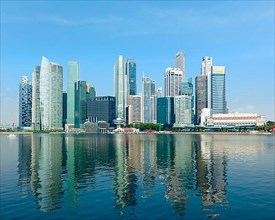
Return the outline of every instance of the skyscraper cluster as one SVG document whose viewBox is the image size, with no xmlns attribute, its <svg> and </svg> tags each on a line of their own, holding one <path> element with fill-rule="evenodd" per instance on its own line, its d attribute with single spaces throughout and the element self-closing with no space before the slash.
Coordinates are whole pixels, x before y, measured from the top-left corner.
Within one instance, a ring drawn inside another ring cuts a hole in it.
<svg viewBox="0 0 275 220">
<path fill-rule="evenodd" d="M 141 93 L 137 93 L 137 65 L 134 59 L 128 59 L 125 61 L 124 57 L 119 55 L 114 65 L 114 96 L 96 96 L 95 87 L 86 81 L 80 80 L 80 66 L 78 61 L 68 61 L 67 72 L 67 92 L 63 92 L 63 69 L 62 65 L 53 62 L 42 56 L 41 66 L 35 66 L 32 73 L 32 82 L 25 76 L 23 76 L 20 83 L 19 102 L 19 128 L 30 127 L 34 130 L 58 130 L 62 129 L 66 126 L 74 128 L 82 128 L 86 122 L 91 122 L 104 121 L 112 126 L 114 119 L 117 119 L 125 124 L 140 123 L 159 123 L 167 126 L 179 128 L 201 123 L 201 115 L 209 111 L 215 113 L 226 113 L 227 109 L 225 95 L 225 66 L 213 66 L 213 60 L 210 56 L 202 58 L 201 69 L 201 75 L 195 77 L 195 95 L 194 97 L 192 78 L 186 79 L 186 59 L 183 51 L 179 51 L 175 55 L 173 67 L 167 67 L 164 72 L 164 96 L 162 96 L 162 88 L 157 88 L 154 80 L 149 77 L 143 75 L 142 80 L 142 89 Z"/>
</svg>

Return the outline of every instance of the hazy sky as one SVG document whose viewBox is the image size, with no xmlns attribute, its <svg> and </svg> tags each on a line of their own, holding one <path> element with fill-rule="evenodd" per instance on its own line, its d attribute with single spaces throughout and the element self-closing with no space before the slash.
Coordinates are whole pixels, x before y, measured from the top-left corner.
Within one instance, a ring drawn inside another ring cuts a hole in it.
<svg viewBox="0 0 275 220">
<path fill-rule="evenodd" d="M 19 82 L 22 75 L 26 75 L 30 77 L 33 67 L 41 64 L 41 57 L 45 56 L 50 60 L 63 65 L 64 88 L 66 92 L 67 66 L 67 61 L 76 60 L 80 62 L 80 79 L 88 81 L 96 87 L 97 95 L 114 95 L 113 88 L 113 66 L 119 54 L 127 58 L 133 58 L 137 61 L 138 81 L 138 88 L 141 92 L 141 81 L 142 73 L 156 81 L 156 87 L 164 87 L 164 73 L 166 68 L 174 65 L 174 56 L 177 51 L 182 50 L 186 53 L 186 78 L 193 77 L 200 74 L 202 56 L 213 56 L 213 65 L 226 65 L 226 93 L 229 111 L 258 113 L 266 116 L 268 120 L 274 120 L 274 1 L 188 1 L 166 2 L 160 1 L 144 2 L 108 2 L 62 1 L 58 2 L 46 1 L 16 1 L 10 2 L 1 0 L 1 124 L 14 123 L 18 124 L 18 94 Z"/>
</svg>

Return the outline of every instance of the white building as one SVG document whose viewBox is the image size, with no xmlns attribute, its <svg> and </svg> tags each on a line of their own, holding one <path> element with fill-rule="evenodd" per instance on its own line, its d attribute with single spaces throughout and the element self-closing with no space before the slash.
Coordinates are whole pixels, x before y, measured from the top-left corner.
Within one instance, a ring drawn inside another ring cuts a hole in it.
<svg viewBox="0 0 275 220">
<path fill-rule="evenodd" d="M 181 83 L 183 80 L 184 79 L 183 72 L 180 68 L 170 68 L 170 67 L 166 69 L 165 76 L 165 96 L 170 96 L 174 97 L 179 95 L 179 94 Z"/>
<path fill-rule="evenodd" d="M 181 95 L 179 96 L 175 96 L 174 102 L 175 120 L 174 127 L 179 127 L 192 126 L 192 96 L 186 95 Z"/>
<path fill-rule="evenodd" d="M 211 84 L 211 72 L 213 60 L 212 57 L 209 57 L 207 56 L 202 58 L 201 69 L 201 75 L 206 75 L 207 77 L 207 94 L 205 94 L 207 97 L 208 108 L 211 108 L 211 87 L 212 89 Z"/>
<path fill-rule="evenodd" d="M 214 114 L 210 117 L 206 117 L 205 125 L 208 126 L 217 126 L 221 127 L 226 126 L 252 126 L 256 125 L 257 126 L 261 126 L 265 124 L 266 122 L 265 116 L 262 116 L 255 113 L 241 113 L 235 112 L 237 113 L 221 114 Z"/>
<path fill-rule="evenodd" d="M 63 107 L 63 67 L 56 63 L 50 61 L 43 56 L 42 59 L 40 75 L 40 102 L 41 124 L 41 130 L 63 129 L 62 125 Z"/>
</svg>

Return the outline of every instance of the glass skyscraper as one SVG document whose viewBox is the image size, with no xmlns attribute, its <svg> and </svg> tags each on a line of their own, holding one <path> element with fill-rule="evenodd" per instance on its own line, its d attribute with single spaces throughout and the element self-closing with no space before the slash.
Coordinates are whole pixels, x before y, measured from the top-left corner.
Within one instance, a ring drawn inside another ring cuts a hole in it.
<svg viewBox="0 0 275 220">
<path fill-rule="evenodd" d="M 208 79 L 207 75 L 200 75 L 195 78 L 195 106 L 196 124 L 200 124 L 200 120 L 202 111 L 203 108 L 207 108 L 208 104 L 207 99 L 208 101 L 208 97 L 207 93 L 208 89 L 207 84 Z"/>
<path fill-rule="evenodd" d="M 43 130 L 62 129 L 63 101 L 63 67 L 56 63 L 50 61 L 43 56 L 42 59 L 40 75 L 40 101 L 41 123 L 41 129 Z"/>
<path fill-rule="evenodd" d="M 154 119 L 154 114 L 155 106 L 154 108 L 155 90 L 155 82 L 149 78 L 147 77 L 143 77 L 142 80 L 143 84 L 142 88 L 143 98 L 143 118 L 144 116 L 143 122 L 146 123 L 153 123 Z"/>
<path fill-rule="evenodd" d="M 223 114 L 227 113 L 226 101 L 225 90 L 225 67 L 223 66 L 214 66 L 212 67 L 211 80 L 211 87 L 212 85 L 211 94 L 211 98 L 212 102 L 211 105 L 212 110 L 212 114 Z"/>
<path fill-rule="evenodd" d="M 35 130 L 41 130 L 41 123 L 40 104 L 40 66 L 35 66 L 32 73 L 32 129 Z"/>
<path fill-rule="evenodd" d="M 206 91 L 205 95 L 207 99 L 207 106 L 204 108 L 211 108 L 211 101 L 212 103 L 211 96 L 211 88 L 212 90 L 211 81 L 211 77 L 212 65 L 213 61 L 212 57 L 209 57 L 207 56 L 202 58 L 201 69 L 201 76 L 207 76 L 207 93 Z"/>
<path fill-rule="evenodd" d="M 116 117 L 126 120 L 125 115 L 126 117 L 126 107 L 128 104 L 128 81 L 127 76 L 125 73 L 125 66 L 123 56 L 119 56 L 114 66 L 114 90 L 116 101 Z"/>
<path fill-rule="evenodd" d="M 185 80 L 186 74 L 185 59 L 185 55 L 183 51 L 180 51 L 176 53 L 175 58 L 175 68 L 179 68 L 182 72 L 182 76 L 183 80 Z"/>
<path fill-rule="evenodd" d="M 27 76 L 22 76 L 21 79 L 21 81 L 19 85 L 19 127 L 22 128 L 27 127 L 31 127 L 32 121 L 32 84 L 30 80 L 29 81 Z"/>
<path fill-rule="evenodd" d="M 167 125 L 172 125 L 175 123 L 174 106 L 174 97 L 160 97 L 158 98 L 157 99 L 157 123 L 159 123 Z"/>
<path fill-rule="evenodd" d="M 181 82 L 182 82 L 184 78 L 183 75 L 183 71 L 179 68 L 167 68 L 165 74 L 165 96 L 171 96 L 173 97 L 179 95 L 180 88 Z"/>
<path fill-rule="evenodd" d="M 128 59 L 126 63 L 126 74 L 129 80 L 129 95 L 135 95 L 137 94 L 137 90 L 136 75 L 136 64 L 134 60 L 132 59 Z"/>
<path fill-rule="evenodd" d="M 76 61 L 69 61 L 68 63 L 68 67 L 67 86 L 67 124 L 74 124 L 75 104 L 75 82 L 79 81 L 79 63 Z"/>
</svg>

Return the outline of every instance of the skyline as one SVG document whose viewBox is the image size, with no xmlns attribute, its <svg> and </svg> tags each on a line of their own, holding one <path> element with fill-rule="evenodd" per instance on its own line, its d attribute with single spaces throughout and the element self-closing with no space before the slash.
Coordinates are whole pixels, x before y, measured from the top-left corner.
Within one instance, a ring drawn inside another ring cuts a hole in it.
<svg viewBox="0 0 275 220">
<path fill-rule="evenodd" d="M 1 123 L 5 124 L 18 123 L 18 85 L 23 74 L 31 78 L 33 67 L 41 64 L 41 57 L 45 56 L 51 60 L 63 65 L 63 90 L 67 92 L 67 62 L 73 60 L 80 62 L 80 73 L 79 79 L 87 81 L 96 88 L 97 96 L 114 96 L 113 67 L 118 56 L 122 55 L 125 59 L 134 59 L 137 65 L 137 93 L 141 92 L 142 82 L 142 73 L 156 82 L 156 87 L 164 89 L 164 76 L 166 68 L 174 66 L 174 57 L 177 52 L 182 50 L 186 57 L 186 78 L 192 77 L 193 85 L 195 76 L 201 75 L 201 59 L 205 56 L 213 56 L 213 65 L 226 65 L 226 94 L 229 111 L 258 113 L 266 116 L 267 120 L 274 120 L 274 2 L 270 1 L 260 2 L 172 2 L 89 2 L 85 3 L 69 2 L 64 3 L 60 2 L 1 2 Z M 125 12 L 122 16 L 119 9 Z M 134 8 L 136 14 L 131 13 Z"/>
</svg>

